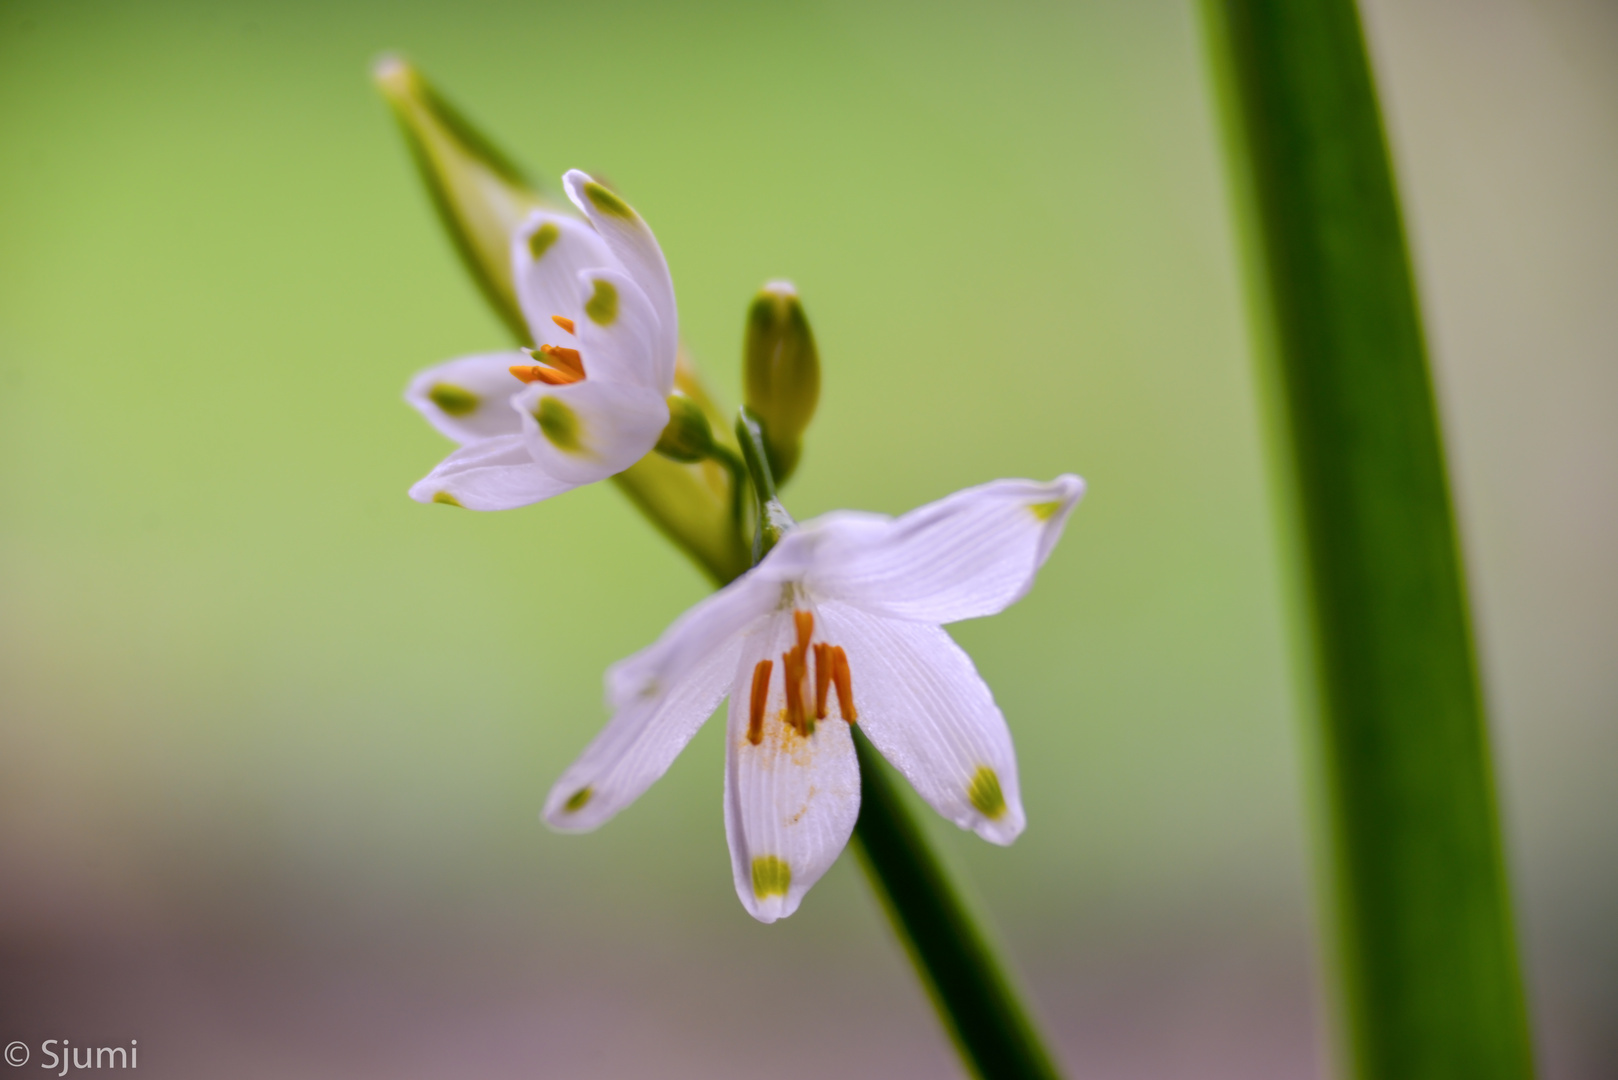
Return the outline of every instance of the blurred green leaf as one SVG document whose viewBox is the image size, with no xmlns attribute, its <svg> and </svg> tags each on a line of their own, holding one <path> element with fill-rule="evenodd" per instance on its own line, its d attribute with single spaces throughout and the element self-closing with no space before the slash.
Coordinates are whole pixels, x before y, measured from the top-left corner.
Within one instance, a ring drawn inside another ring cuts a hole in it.
<svg viewBox="0 0 1618 1080">
<path fill-rule="evenodd" d="M 1533 1072 L 1498 826 L 1493 779 L 1441 438 L 1404 232 L 1362 31 L 1352 0 L 1205 0 L 1205 10 L 1241 210 L 1278 465 L 1306 601 L 1331 867 L 1340 999 L 1354 1072 L 1365 1078 L 1520 1080 Z"/>
</svg>

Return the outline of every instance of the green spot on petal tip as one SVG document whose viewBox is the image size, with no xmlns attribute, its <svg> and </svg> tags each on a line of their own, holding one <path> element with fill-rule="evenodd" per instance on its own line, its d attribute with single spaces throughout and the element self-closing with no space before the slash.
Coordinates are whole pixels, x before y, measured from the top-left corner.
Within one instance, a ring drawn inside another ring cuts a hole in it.
<svg viewBox="0 0 1618 1080">
<path fill-rule="evenodd" d="M 466 416 L 476 410 L 481 402 L 478 395 L 461 387 L 441 382 L 433 385 L 427 392 L 427 397 L 442 411 L 448 415 L 456 417 Z"/>
<path fill-rule="evenodd" d="M 546 222 L 529 236 L 528 245 L 531 256 L 537 263 L 545 253 L 560 237 L 560 228 L 553 222 Z"/>
<path fill-rule="evenodd" d="M 432 499 L 432 503 L 458 507 L 463 506 L 454 495 L 446 491 L 440 491 L 435 494 Z"/>
<path fill-rule="evenodd" d="M 593 798 L 593 787 L 587 785 L 571 794 L 564 804 L 563 810 L 567 813 L 575 813 L 584 807 Z"/>
<path fill-rule="evenodd" d="M 996 771 L 986 766 L 981 766 L 976 770 L 968 787 L 968 797 L 974 807 L 991 820 L 998 820 L 1006 814 L 1007 807 Z"/>
<path fill-rule="evenodd" d="M 580 438 L 582 426 L 575 411 L 553 395 L 546 395 L 540 399 L 538 408 L 534 415 L 543 434 L 555 446 L 564 452 L 576 454 L 582 452 L 584 448 Z"/>
<path fill-rule="evenodd" d="M 752 885 L 755 897 L 761 900 L 773 895 L 787 896 L 791 881 L 791 869 L 787 862 L 775 856 L 759 856 L 752 861 Z"/>
<path fill-rule="evenodd" d="M 591 204 L 602 213 L 632 221 L 637 217 L 635 211 L 617 195 L 600 183 L 592 181 L 585 185 L 584 191 Z"/>
<path fill-rule="evenodd" d="M 1042 521 L 1049 521 L 1061 508 L 1062 500 L 1052 500 L 1050 501 L 1031 504 L 1029 508 L 1036 518 Z"/>
<path fill-rule="evenodd" d="M 596 324 L 603 327 L 610 326 L 617 318 L 619 307 L 619 296 L 616 288 L 609 280 L 597 279 L 593 282 L 594 291 L 590 299 L 585 303 L 584 308 L 587 317 Z"/>
</svg>

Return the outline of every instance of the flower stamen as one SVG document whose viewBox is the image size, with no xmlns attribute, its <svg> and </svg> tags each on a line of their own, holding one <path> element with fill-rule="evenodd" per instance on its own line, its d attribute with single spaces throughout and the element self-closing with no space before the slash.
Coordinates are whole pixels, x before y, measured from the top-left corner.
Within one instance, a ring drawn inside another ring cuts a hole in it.
<svg viewBox="0 0 1618 1080">
<path fill-rule="evenodd" d="M 852 726 L 857 720 L 857 712 L 854 705 L 850 669 L 845 650 L 840 646 L 830 646 L 829 651 L 833 664 L 833 678 L 841 717 Z"/>
<path fill-rule="evenodd" d="M 825 719 L 827 715 L 828 691 L 832 680 L 834 662 L 831 655 L 831 646 L 824 643 L 816 643 L 813 647 L 815 658 L 815 716 L 817 720 Z"/>
<path fill-rule="evenodd" d="M 815 622 L 812 611 L 799 609 L 794 611 L 793 616 L 797 640 L 795 646 L 782 656 L 786 698 L 786 720 L 801 734 L 807 736 L 813 734 L 816 715 L 807 708 L 806 695 L 808 676 L 808 655 Z"/>
<path fill-rule="evenodd" d="M 550 364 L 514 365 L 508 369 L 513 376 L 525 383 L 541 382 L 550 385 L 565 385 L 584 380 L 586 376 L 580 352 L 575 349 L 554 346 L 546 344 L 535 350 L 523 350 L 532 357 L 543 356 Z"/>
<path fill-rule="evenodd" d="M 798 731 L 800 735 L 807 735 L 811 733 L 804 708 L 803 697 L 804 667 L 803 656 L 797 647 L 782 654 L 785 697 L 785 721 Z"/>
<path fill-rule="evenodd" d="M 573 319 L 558 315 L 554 315 L 550 317 L 554 323 L 570 335 L 576 335 L 576 325 Z"/>
<path fill-rule="evenodd" d="M 766 659 L 758 662 L 755 667 L 751 691 L 749 721 L 747 737 L 750 743 L 756 746 L 762 742 L 764 714 L 768 695 L 770 677 L 773 666 L 773 661 Z"/>
<path fill-rule="evenodd" d="M 583 376 L 575 376 L 568 372 L 542 365 L 512 365 L 508 370 L 515 377 L 525 383 L 543 382 L 548 385 L 567 385 L 581 380 Z"/>
<path fill-rule="evenodd" d="M 586 376 L 581 354 L 577 349 L 548 345 L 541 345 L 538 351 L 556 368 L 574 373 L 577 378 L 583 380 Z"/>
<path fill-rule="evenodd" d="M 796 650 L 800 658 L 806 653 L 813 633 L 814 621 L 814 616 L 812 612 L 800 609 L 794 611 L 794 621 L 797 634 L 797 645 Z"/>
</svg>

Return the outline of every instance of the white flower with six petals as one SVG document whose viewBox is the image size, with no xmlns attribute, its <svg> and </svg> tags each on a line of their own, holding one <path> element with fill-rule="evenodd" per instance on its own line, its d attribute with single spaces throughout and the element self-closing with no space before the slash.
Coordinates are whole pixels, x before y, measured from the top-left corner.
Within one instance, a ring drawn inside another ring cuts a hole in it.
<svg viewBox="0 0 1618 1080">
<path fill-rule="evenodd" d="M 686 612 L 653 645 L 609 669 L 606 680 L 611 720 L 551 790 L 542 816 L 564 832 L 594 829 L 628 806 L 660 776 L 729 693 L 724 807 L 736 889 L 746 910 L 765 923 L 790 915 L 848 842 L 860 808 L 860 776 L 850 727 L 857 722 L 873 744 L 942 816 L 996 844 L 1010 844 L 1025 827 L 1011 732 L 983 679 L 940 624 L 997 613 L 1025 595 L 1085 489 L 1082 479 L 1067 474 L 1049 483 L 1005 479 L 965 490 L 897 518 L 844 510 L 791 529 L 752 571 Z"/>
<path fill-rule="evenodd" d="M 537 349 L 467 356 L 424 371 L 411 382 L 405 396 L 439 431 L 462 445 L 409 492 L 420 503 L 443 502 L 479 510 L 507 509 L 532 503 L 623 471 L 653 449 L 670 418 L 666 399 L 673 391 L 678 337 L 677 308 L 667 264 L 652 231 L 628 203 L 584 173 L 573 169 L 564 178 L 565 191 L 587 220 L 536 210 L 512 238 L 512 262 L 518 298 Z"/>
</svg>

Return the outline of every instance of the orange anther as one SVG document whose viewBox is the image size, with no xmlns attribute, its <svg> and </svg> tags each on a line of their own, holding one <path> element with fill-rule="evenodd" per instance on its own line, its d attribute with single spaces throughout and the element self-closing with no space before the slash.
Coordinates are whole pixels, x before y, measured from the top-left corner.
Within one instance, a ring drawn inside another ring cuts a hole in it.
<svg viewBox="0 0 1618 1080">
<path fill-rule="evenodd" d="M 814 617 L 812 612 L 804 610 L 794 610 L 794 620 L 797 637 L 797 651 L 801 660 L 808 649 L 814 626 Z"/>
<path fill-rule="evenodd" d="M 553 323 L 571 335 L 576 334 L 576 328 L 574 320 L 558 315 L 551 316 Z"/>
<path fill-rule="evenodd" d="M 800 653 L 795 649 L 782 655 L 787 722 L 801 734 L 808 734 L 803 701 L 803 669 Z"/>
<path fill-rule="evenodd" d="M 762 742 L 763 723 L 768 694 L 770 677 L 773 666 L 773 661 L 766 659 L 758 662 L 755 667 L 751 691 L 749 721 L 747 737 L 750 743 L 757 745 Z"/>
<path fill-rule="evenodd" d="M 832 680 L 834 663 L 831 652 L 831 646 L 824 643 L 816 643 L 813 647 L 815 659 L 815 719 L 825 719 L 827 715 L 828 690 Z"/>
<path fill-rule="evenodd" d="M 542 345 L 539 351 L 550 363 L 559 368 L 573 373 L 577 379 L 585 379 L 585 371 L 580 352 L 575 349 L 546 345 Z"/>
<path fill-rule="evenodd" d="M 851 725 L 858 721 L 853 698 L 850 669 L 845 650 L 840 646 L 831 646 L 830 651 L 833 662 L 833 678 L 841 716 Z"/>
<path fill-rule="evenodd" d="M 580 381 L 581 377 L 566 371 L 541 365 L 513 365 L 508 369 L 512 375 L 525 383 L 542 382 L 549 385 L 565 385 Z"/>
</svg>

